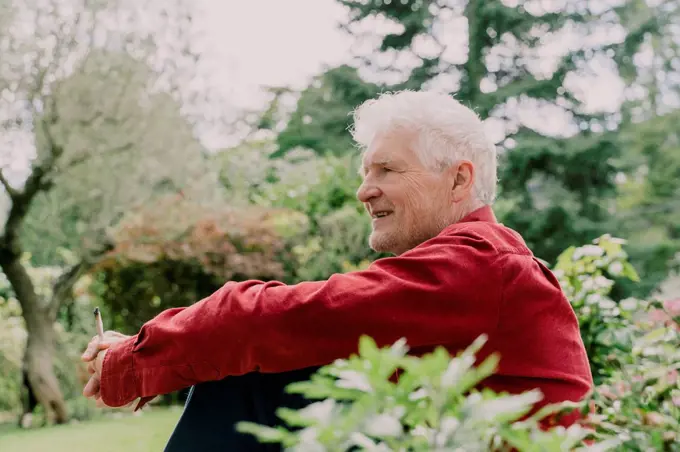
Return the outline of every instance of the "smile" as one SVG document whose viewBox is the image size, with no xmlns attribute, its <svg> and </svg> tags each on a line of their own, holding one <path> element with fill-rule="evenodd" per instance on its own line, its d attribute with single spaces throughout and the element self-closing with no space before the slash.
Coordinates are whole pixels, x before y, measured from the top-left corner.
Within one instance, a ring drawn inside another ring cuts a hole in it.
<svg viewBox="0 0 680 452">
<path fill-rule="evenodd" d="M 386 211 L 380 211 L 372 214 L 372 218 L 375 220 L 379 219 L 384 218 L 392 214 L 392 212 Z"/>
</svg>

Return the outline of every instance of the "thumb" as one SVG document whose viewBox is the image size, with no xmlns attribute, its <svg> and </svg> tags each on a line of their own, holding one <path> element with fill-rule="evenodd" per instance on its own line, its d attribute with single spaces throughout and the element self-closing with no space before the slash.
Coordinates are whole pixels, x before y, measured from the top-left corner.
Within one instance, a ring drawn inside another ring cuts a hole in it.
<svg viewBox="0 0 680 452">
<path fill-rule="evenodd" d="M 95 359 L 99 351 L 104 350 L 109 348 L 112 342 L 105 340 L 101 342 L 97 336 L 91 340 L 86 349 L 84 353 L 82 354 L 81 359 L 86 362 Z"/>
</svg>

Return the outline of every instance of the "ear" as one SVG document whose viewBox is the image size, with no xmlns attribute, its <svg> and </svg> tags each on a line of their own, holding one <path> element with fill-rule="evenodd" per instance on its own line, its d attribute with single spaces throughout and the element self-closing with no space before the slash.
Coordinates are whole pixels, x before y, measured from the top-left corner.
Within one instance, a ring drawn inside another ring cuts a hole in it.
<svg viewBox="0 0 680 452">
<path fill-rule="evenodd" d="M 450 169 L 451 171 L 452 200 L 457 203 L 461 202 L 468 199 L 470 195 L 474 181 L 475 171 L 474 164 L 467 160 L 462 160 L 453 165 Z"/>
</svg>

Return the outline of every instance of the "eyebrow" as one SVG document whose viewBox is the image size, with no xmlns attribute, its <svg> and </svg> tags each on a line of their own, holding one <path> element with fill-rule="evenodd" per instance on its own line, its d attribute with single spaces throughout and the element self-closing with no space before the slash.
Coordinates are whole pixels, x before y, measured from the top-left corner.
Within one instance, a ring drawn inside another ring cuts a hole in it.
<svg viewBox="0 0 680 452">
<path fill-rule="evenodd" d="M 380 159 L 372 161 L 369 166 L 383 166 L 396 163 L 401 164 L 405 163 L 402 160 L 389 157 L 385 157 Z M 365 166 L 363 160 L 358 170 L 359 175 L 364 176 L 365 172 Z"/>
</svg>

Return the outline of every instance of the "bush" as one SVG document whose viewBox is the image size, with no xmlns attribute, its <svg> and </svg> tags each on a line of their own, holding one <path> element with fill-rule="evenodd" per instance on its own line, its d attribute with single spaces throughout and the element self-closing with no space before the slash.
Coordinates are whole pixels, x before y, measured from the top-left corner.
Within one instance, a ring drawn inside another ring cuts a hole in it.
<svg viewBox="0 0 680 452">
<path fill-rule="evenodd" d="M 541 398 L 539 390 L 514 395 L 498 394 L 487 389 L 477 390 L 477 384 L 494 372 L 498 357 L 493 355 L 475 367 L 475 354 L 486 339 L 481 337 L 467 349 L 452 358 L 443 347 L 421 358 L 408 356 L 405 342 L 399 342 L 390 348 L 378 349 L 370 338 L 361 338 L 358 355 L 322 368 L 308 381 L 289 385 L 288 391 L 301 394 L 309 400 L 319 400 L 300 410 L 279 409 L 278 415 L 290 428 L 271 428 L 249 423 L 239 423 L 238 430 L 255 435 L 262 442 L 280 443 L 289 450 L 368 450 L 377 451 L 400 450 L 480 450 L 559 451 L 576 449 L 638 451 L 659 450 L 678 451 L 680 424 L 680 318 L 667 315 L 659 322 L 650 312 L 665 308 L 660 302 L 629 299 L 614 301 L 610 296 L 614 277 L 637 278 L 623 249 L 623 241 L 604 235 L 586 246 L 565 250 L 554 269 L 581 323 L 581 331 L 598 384 L 582 402 L 551 405 L 527 415 Z M 541 419 L 575 411 L 581 411 L 581 420 L 568 428 L 542 426 Z M 403 370 L 396 382 L 391 378 L 397 369 Z"/>
<path fill-rule="evenodd" d="M 634 321 L 634 313 L 645 309 L 648 303 L 644 301 L 631 299 L 616 301 L 610 297 L 614 284 L 612 277 L 629 279 L 633 281 L 639 281 L 639 277 L 627 260 L 627 255 L 623 248 L 624 241 L 605 235 L 582 247 L 570 247 L 559 256 L 554 271 L 574 309 L 579 321 L 581 334 L 590 362 L 594 380 L 596 384 L 608 377 L 625 362 L 629 360 L 633 344 L 633 339 L 639 330 Z"/>
<path fill-rule="evenodd" d="M 254 207 L 237 209 L 226 206 L 218 208 L 196 204 L 180 197 L 172 197 L 157 204 L 129 213 L 112 234 L 114 247 L 92 272 L 93 282 L 91 289 L 101 301 L 107 327 L 126 333 L 134 333 L 148 320 L 168 308 L 187 306 L 213 293 L 228 280 L 261 279 L 283 279 L 287 276 L 282 261 L 288 260 L 284 241 L 287 234 L 293 234 L 304 227 L 304 221 L 298 221 L 293 213 L 283 210 Z"/>
<path fill-rule="evenodd" d="M 26 333 L 20 307 L 16 299 L 5 295 L 0 295 L 0 412 L 7 411 L 17 411 L 21 405 L 22 370 L 23 352 L 25 347 Z M 4 273 L 0 273 L 0 286 L 4 287 L 8 286 Z"/>
<path fill-rule="evenodd" d="M 646 333 L 635 338 L 629 363 L 614 371 L 612 376 L 597 387 L 588 402 L 593 414 L 588 419 L 590 424 L 603 437 L 616 437 L 622 451 L 647 451 L 651 450 L 680 451 L 680 381 L 678 374 L 680 367 L 680 329 L 678 325 L 680 318 L 676 318 L 672 325 L 663 325 L 651 320 L 641 320 L 639 326 L 641 331 Z M 661 303 L 652 303 L 655 308 L 661 308 Z"/>
<path fill-rule="evenodd" d="M 590 433 L 579 425 L 543 432 L 539 427 L 539 420 L 548 413 L 558 411 L 549 406 L 526 419 L 522 419 L 543 396 L 538 390 L 518 395 L 498 394 L 490 390 L 476 391 L 475 386 L 496 371 L 498 356 L 491 355 L 475 368 L 475 354 L 487 340 L 483 335 L 453 360 L 443 347 L 419 358 L 408 356 L 405 342 L 399 341 L 390 348 L 378 349 L 372 339 L 365 337 L 360 340 L 359 354 L 320 369 L 309 382 L 294 383 L 288 388 L 290 392 L 303 394 L 307 399 L 324 399 L 298 411 L 279 409 L 279 416 L 292 427 L 301 428 L 296 431 L 263 427 L 250 423 L 239 423 L 239 431 L 255 434 L 261 441 L 281 443 L 291 450 L 309 451 L 322 450 L 350 450 L 354 447 L 376 451 L 421 450 L 455 450 L 476 451 L 499 450 L 509 445 L 524 450 L 570 450 Z M 401 373 L 396 384 L 391 378 L 398 369 Z"/>
<path fill-rule="evenodd" d="M 87 417 L 90 412 L 84 413 L 78 407 L 86 370 L 80 359 L 80 355 L 94 332 L 90 295 L 83 287 L 90 284 L 86 278 L 76 284 L 74 297 L 59 312 L 58 321 L 54 324 L 57 340 L 54 363 L 56 375 L 59 381 L 61 390 L 75 418 Z M 22 403 L 28 396 L 23 384 L 23 361 L 27 335 L 21 308 L 4 273 L 0 272 L 0 412 L 4 411 L 19 414 L 22 409 Z M 33 267 L 30 263 L 30 256 L 26 255 L 23 259 L 40 296 L 49 299 L 54 282 L 63 269 L 56 267 Z"/>
</svg>

